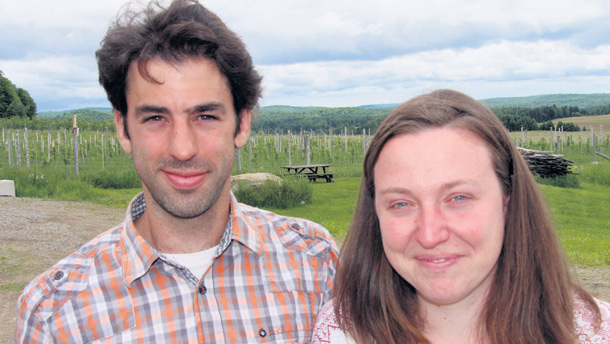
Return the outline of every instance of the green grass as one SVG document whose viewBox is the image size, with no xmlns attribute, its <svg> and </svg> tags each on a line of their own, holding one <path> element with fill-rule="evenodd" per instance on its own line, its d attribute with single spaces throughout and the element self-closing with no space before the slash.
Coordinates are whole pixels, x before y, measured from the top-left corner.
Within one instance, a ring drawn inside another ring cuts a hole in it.
<svg viewBox="0 0 610 344">
<path fill-rule="evenodd" d="M 551 212 L 560 240 L 573 263 L 580 266 L 610 266 L 610 217 L 608 213 L 610 206 L 610 186 L 595 184 L 583 183 L 580 189 L 570 189 L 541 185 L 540 187 Z"/>
<path fill-rule="evenodd" d="M 311 203 L 301 207 L 288 209 L 265 208 L 268 210 L 283 215 L 308 219 L 321 224 L 328 229 L 331 234 L 338 242 L 342 242 L 349 227 L 353 211 L 357 200 L 360 178 L 356 177 L 346 177 L 342 178 L 336 178 L 334 183 L 317 182 L 312 184 L 313 188 L 313 197 Z"/>
</svg>

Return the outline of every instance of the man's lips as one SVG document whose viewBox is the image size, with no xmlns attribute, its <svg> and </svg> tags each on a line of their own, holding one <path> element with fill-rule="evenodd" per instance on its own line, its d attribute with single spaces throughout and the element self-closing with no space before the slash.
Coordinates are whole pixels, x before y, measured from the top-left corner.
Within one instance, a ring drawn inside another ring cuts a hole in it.
<svg viewBox="0 0 610 344">
<path fill-rule="evenodd" d="M 183 172 L 163 171 L 169 182 L 176 188 L 185 190 L 189 189 L 193 189 L 203 182 L 207 173 L 201 172 Z"/>
</svg>

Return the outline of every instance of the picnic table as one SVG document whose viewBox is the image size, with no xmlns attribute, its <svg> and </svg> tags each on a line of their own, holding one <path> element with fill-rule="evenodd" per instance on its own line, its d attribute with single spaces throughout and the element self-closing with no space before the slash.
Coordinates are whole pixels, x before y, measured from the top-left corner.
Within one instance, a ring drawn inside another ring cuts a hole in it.
<svg viewBox="0 0 610 344">
<path fill-rule="evenodd" d="M 329 164 L 312 164 L 310 165 L 281 166 L 281 168 L 286 169 L 287 171 L 286 175 L 298 177 L 307 177 L 311 181 L 315 182 L 318 178 L 325 179 L 327 183 L 334 182 L 334 173 L 327 172 L 327 168 L 333 165 Z"/>
</svg>

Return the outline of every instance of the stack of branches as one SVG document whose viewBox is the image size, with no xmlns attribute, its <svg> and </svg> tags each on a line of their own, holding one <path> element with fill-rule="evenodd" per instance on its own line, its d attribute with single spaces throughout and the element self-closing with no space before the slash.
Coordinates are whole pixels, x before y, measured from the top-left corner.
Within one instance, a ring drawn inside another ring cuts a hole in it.
<svg viewBox="0 0 610 344">
<path fill-rule="evenodd" d="M 518 148 L 521 154 L 526 161 L 531 172 L 545 178 L 566 176 L 564 175 L 574 173 L 569 169 L 574 162 L 563 158 L 563 155 L 552 154 L 554 152 L 531 150 L 522 148 Z"/>
</svg>

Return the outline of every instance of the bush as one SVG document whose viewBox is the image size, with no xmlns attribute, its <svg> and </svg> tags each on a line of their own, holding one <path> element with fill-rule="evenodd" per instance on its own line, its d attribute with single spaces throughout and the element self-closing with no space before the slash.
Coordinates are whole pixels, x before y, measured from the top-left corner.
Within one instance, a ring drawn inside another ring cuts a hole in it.
<svg viewBox="0 0 610 344">
<path fill-rule="evenodd" d="M 548 185 L 565 188 L 579 188 L 580 184 L 577 176 L 573 174 L 568 174 L 561 177 L 557 177 L 543 178 L 537 175 L 534 177 L 539 184 Z"/>
<path fill-rule="evenodd" d="M 610 165 L 605 161 L 596 165 L 592 164 L 587 164 L 582 166 L 581 178 L 585 181 L 590 183 L 603 185 L 606 186 L 610 186 Z"/>
<path fill-rule="evenodd" d="M 90 172 L 81 174 L 81 180 L 95 187 L 105 189 L 126 189 L 141 188 L 141 183 L 140 179 L 134 168 L 127 168 L 129 169 L 115 170 L 102 170 L 94 172 Z"/>
<path fill-rule="evenodd" d="M 236 198 L 240 201 L 249 205 L 262 208 L 267 207 L 283 209 L 291 208 L 303 205 L 311 202 L 313 190 L 307 179 L 301 178 L 299 179 L 285 179 L 281 184 L 268 180 L 262 184 L 253 186 L 248 185 L 242 182 L 238 182 L 238 187 L 235 193 Z"/>
</svg>

